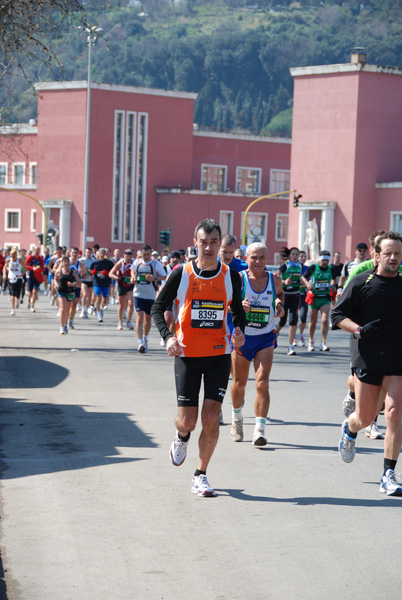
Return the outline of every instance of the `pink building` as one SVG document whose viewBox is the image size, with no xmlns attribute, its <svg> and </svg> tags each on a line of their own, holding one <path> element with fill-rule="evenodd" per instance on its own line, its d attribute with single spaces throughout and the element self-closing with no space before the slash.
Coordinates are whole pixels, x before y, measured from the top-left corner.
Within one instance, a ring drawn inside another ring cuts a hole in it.
<svg viewBox="0 0 402 600">
<path fill-rule="evenodd" d="M 340 250 L 344 259 L 354 257 L 356 244 L 367 240 L 372 231 L 378 228 L 391 229 L 402 232 L 402 182 L 402 167 L 400 148 L 402 136 L 402 69 L 365 64 L 365 55 L 355 52 L 349 64 L 294 68 L 290 70 L 294 80 L 294 102 L 291 169 L 291 186 L 304 195 L 297 208 L 289 206 L 289 245 L 304 246 L 307 221 L 316 218 L 321 234 L 321 249 Z"/>
<path fill-rule="evenodd" d="M 203 218 L 212 217 L 220 221 L 224 233 L 234 233 L 240 244 L 244 212 L 251 201 L 260 196 L 289 190 L 291 140 L 285 139 L 201 132 L 193 124 L 195 94 L 92 83 L 90 135 L 87 244 L 98 243 L 104 246 L 123 249 L 128 246 L 138 249 L 145 242 L 160 250 L 159 231 L 170 229 L 171 248 L 184 247 L 192 244 L 194 225 Z M 22 192 L 39 201 L 57 233 L 55 244 L 83 246 L 83 234 L 87 82 L 38 84 L 38 122 L 22 129 L 3 127 L 0 138 L 0 187 L 0 216 L 1 246 L 14 245 L 29 247 L 37 243 L 37 235 L 43 231 L 42 208 L 30 198 L 15 192 Z M 272 199 L 262 200 L 248 216 L 246 226 L 247 241 L 257 239 L 267 241 L 271 263 L 287 239 L 288 197 L 284 195 Z"/>
</svg>

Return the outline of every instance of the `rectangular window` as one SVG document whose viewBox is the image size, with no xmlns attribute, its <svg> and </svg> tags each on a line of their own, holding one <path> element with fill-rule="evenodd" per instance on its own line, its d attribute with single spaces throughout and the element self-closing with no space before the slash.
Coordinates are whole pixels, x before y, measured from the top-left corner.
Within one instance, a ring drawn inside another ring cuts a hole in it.
<svg viewBox="0 0 402 600">
<path fill-rule="evenodd" d="M 203 164 L 201 168 L 201 190 L 220 192 L 224 192 L 226 189 L 227 166 L 211 165 L 205 165 Z"/>
<path fill-rule="evenodd" d="M 37 185 L 37 163 L 30 163 L 29 182 L 32 185 Z"/>
<path fill-rule="evenodd" d="M 147 155 L 148 131 L 148 115 L 146 114 L 140 113 L 138 119 L 137 153 L 137 161 L 136 200 L 136 242 L 140 243 L 144 241 L 145 229 L 145 214 L 146 192 Z"/>
<path fill-rule="evenodd" d="M 265 213 L 254 213 L 248 212 L 246 219 L 245 236 L 245 240 L 246 246 L 254 242 L 260 242 L 266 245 L 267 231 L 267 227 L 268 215 Z M 244 211 L 242 214 L 242 222 L 241 239 L 243 239 L 243 231 Z"/>
<path fill-rule="evenodd" d="M 402 214 L 401 212 L 397 212 L 391 211 L 391 217 L 390 230 L 402 234 Z"/>
<path fill-rule="evenodd" d="M 5 209 L 5 231 L 16 232 L 21 232 L 21 209 Z"/>
<path fill-rule="evenodd" d="M 124 207 L 125 211 L 124 218 L 124 242 L 133 242 L 133 228 L 134 208 L 135 190 L 134 192 L 135 176 L 135 155 L 136 113 L 130 113 L 127 113 L 126 126 L 126 171 L 125 192 Z"/>
<path fill-rule="evenodd" d="M 25 183 L 25 164 L 23 163 L 17 163 L 13 164 L 13 184 L 16 185 L 24 185 Z"/>
<path fill-rule="evenodd" d="M 233 235 L 233 211 L 220 211 L 220 223 L 222 234 L 223 235 L 224 235 L 228 234 Z"/>
<path fill-rule="evenodd" d="M 284 191 L 289 191 L 290 187 L 290 170 L 277 170 L 271 169 L 270 174 L 270 194 L 278 193 Z M 283 197 L 288 197 L 288 195 L 284 193 Z"/>
<path fill-rule="evenodd" d="M 236 192 L 259 194 L 260 192 L 261 173 L 261 169 L 253 169 L 241 167 L 238 167 L 236 173 Z"/>
<path fill-rule="evenodd" d="M 35 232 L 36 230 L 37 216 L 37 212 L 35 209 L 31 209 L 31 232 Z"/>
<path fill-rule="evenodd" d="M 8 183 L 8 164 L 6 163 L 0 163 L 0 185 L 7 185 Z"/>
<path fill-rule="evenodd" d="M 288 237 L 288 215 L 282 214 L 277 214 L 276 217 L 276 227 L 275 240 L 278 241 L 287 241 Z"/>
<path fill-rule="evenodd" d="M 114 171 L 113 192 L 113 205 L 112 228 L 112 240 L 116 242 L 120 241 L 121 237 L 122 211 L 123 189 L 124 165 L 124 112 L 116 111 L 115 116 L 114 147 L 114 163 L 113 167 Z"/>
</svg>

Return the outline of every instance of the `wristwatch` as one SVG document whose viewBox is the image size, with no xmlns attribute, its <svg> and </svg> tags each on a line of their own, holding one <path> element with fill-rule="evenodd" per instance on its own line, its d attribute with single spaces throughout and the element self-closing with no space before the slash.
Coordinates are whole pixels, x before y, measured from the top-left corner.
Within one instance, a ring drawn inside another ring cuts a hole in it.
<svg viewBox="0 0 402 600">
<path fill-rule="evenodd" d="M 359 327 L 357 327 L 353 334 L 353 337 L 358 340 L 360 340 L 362 336 L 361 333 L 361 328 Z"/>
</svg>

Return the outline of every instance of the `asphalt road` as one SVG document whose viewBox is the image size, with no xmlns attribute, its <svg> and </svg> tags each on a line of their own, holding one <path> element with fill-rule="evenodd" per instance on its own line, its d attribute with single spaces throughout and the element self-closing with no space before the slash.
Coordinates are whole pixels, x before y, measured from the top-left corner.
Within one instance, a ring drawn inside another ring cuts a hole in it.
<svg viewBox="0 0 402 600">
<path fill-rule="evenodd" d="M 402 584 L 400 530 L 402 523 L 402 499 L 383 497 L 378 491 L 383 461 L 383 443 L 358 436 L 356 460 L 344 465 L 337 451 L 343 417 L 341 410 L 348 372 L 348 337 L 342 332 L 329 334 L 330 353 L 308 353 L 304 348 L 294 357 L 286 357 L 286 337 L 282 332 L 271 376 L 271 407 L 267 429 L 269 444 L 260 450 L 252 446 L 254 381 L 250 377 L 245 403 L 245 442 L 234 444 L 230 436 L 230 394 L 223 403 L 225 425 L 221 427 L 218 445 L 207 475 L 218 494 L 216 498 L 199 498 L 189 492 L 196 463 L 199 426 L 192 438 L 186 462 L 178 469 L 170 464 L 168 453 L 175 431 L 173 421 L 176 411 L 172 360 L 167 357 L 153 329 L 148 355 L 138 355 L 133 332 L 117 330 L 116 306 L 106 311 L 104 324 L 76 319 L 76 331 L 61 337 L 55 311 L 42 296 L 35 315 L 22 306 L 15 317 L 9 317 L 8 297 L 0 296 L 0 419 L 1 499 L 0 543 L 5 579 L 0 585 L 0 600 L 180 600 L 295 599 L 383 598 L 400 600 Z M 384 430 L 384 418 L 379 416 L 380 429 Z"/>
</svg>

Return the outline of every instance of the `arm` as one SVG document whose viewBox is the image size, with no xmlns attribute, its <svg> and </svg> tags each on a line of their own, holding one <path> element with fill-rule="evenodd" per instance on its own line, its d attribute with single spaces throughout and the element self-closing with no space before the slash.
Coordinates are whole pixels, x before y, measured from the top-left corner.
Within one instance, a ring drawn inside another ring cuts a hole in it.
<svg viewBox="0 0 402 600">
<path fill-rule="evenodd" d="M 175 300 L 181 279 L 182 271 L 182 267 L 172 271 L 165 285 L 162 289 L 158 297 L 153 304 L 151 312 L 152 317 L 161 337 L 166 341 L 170 338 L 174 337 L 170 331 L 167 325 L 164 317 L 164 313 L 167 307 Z"/>
<path fill-rule="evenodd" d="M 310 278 L 314 271 L 315 266 L 311 265 L 305 272 L 303 276 L 301 278 L 301 282 L 307 289 L 312 291 L 314 289 L 312 284 L 309 282 L 309 278 Z"/>
<path fill-rule="evenodd" d="M 117 274 L 120 269 L 121 265 L 123 261 L 121 260 L 119 260 L 114 266 L 109 273 L 109 277 L 117 281 L 119 280 L 119 276 Z"/>
<path fill-rule="evenodd" d="M 284 299 L 284 296 L 282 284 L 282 279 L 277 274 L 273 274 L 273 278 L 276 297 L 275 302 L 276 316 L 281 317 L 285 314 L 283 303 Z"/>
</svg>

